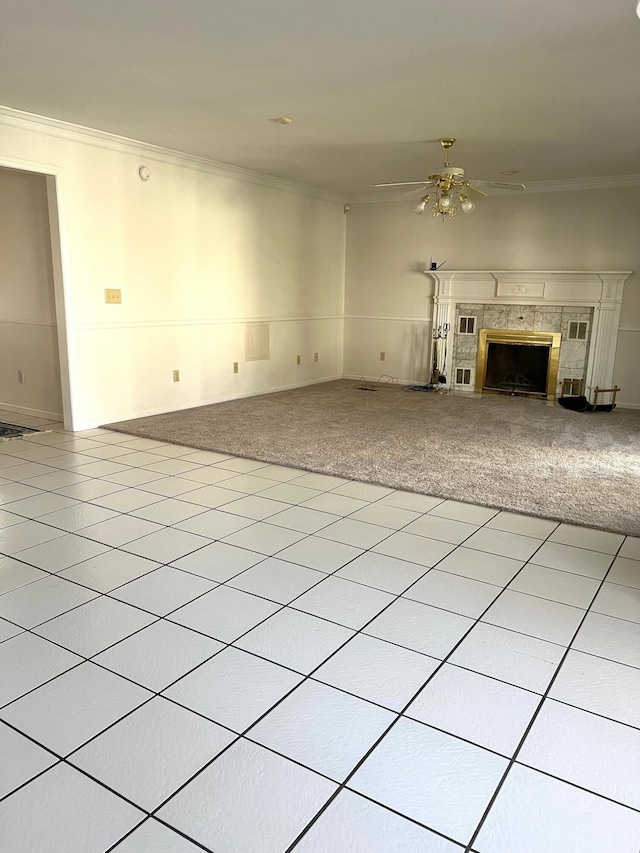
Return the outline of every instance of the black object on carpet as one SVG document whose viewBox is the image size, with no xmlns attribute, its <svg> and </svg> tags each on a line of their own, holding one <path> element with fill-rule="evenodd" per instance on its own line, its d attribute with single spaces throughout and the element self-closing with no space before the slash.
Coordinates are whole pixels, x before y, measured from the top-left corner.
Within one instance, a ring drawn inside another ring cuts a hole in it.
<svg viewBox="0 0 640 853">
<path fill-rule="evenodd" d="M 594 405 L 588 402 L 586 396 L 570 396 L 566 397 L 558 397 L 558 404 L 569 410 L 581 412 L 603 411 L 610 412 L 615 408 L 615 404 L 604 404 Z"/>
</svg>

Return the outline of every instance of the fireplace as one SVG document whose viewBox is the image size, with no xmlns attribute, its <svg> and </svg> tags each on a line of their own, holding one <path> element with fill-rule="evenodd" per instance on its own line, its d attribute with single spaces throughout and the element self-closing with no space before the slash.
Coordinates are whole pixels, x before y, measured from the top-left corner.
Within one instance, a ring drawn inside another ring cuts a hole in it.
<svg viewBox="0 0 640 853">
<path fill-rule="evenodd" d="M 554 400 L 557 380 L 561 334 L 557 333 L 499 329 L 483 329 L 479 331 L 475 391 L 532 396 Z"/>
<path fill-rule="evenodd" d="M 631 273 L 627 271 L 534 271 L 444 270 L 423 270 L 433 281 L 433 313 L 431 324 L 433 363 L 437 354 L 437 331 L 449 332 L 449 341 L 437 363 L 440 374 L 445 376 L 450 389 L 481 391 L 486 384 L 486 345 L 480 361 L 478 329 L 496 332 L 508 330 L 524 343 L 550 348 L 546 395 L 550 400 L 561 392 L 562 379 L 578 380 L 588 399 L 593 395 L 595 387 L 613 387 L 613 375 L 624 284 Z M 548 337 L 543 341 L 534 337 L 541 332 Z M 571 332 L 574 327 L 578 332 L 573 340 Z M 549 337 L 555 334 L 559 337 L 557 343 Z M 503 339 L 497 343 L 514 343 Z"/>
</svg>

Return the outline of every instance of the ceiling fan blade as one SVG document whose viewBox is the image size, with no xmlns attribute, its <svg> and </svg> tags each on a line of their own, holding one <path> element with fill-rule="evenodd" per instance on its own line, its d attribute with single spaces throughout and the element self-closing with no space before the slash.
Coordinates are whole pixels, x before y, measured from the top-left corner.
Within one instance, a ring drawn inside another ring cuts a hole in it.
<svg viewBox="0 0 640 853">
<path fill-rule="evenodd" d="M 371 186 L 380 188 L 381 187 L 406 186 L 412 185 L 428 187 L 435 185 L 435 181 L 425 180 L 427 181 L 394 182 L 392 183 L 384 183 L 371 185 Z"/>
<path fill-rule="evenodd" d="M 463 195 L 473 201 L 478 201 L 486 197 L 487 197 L 487 193 L 480 190 L 470 184 L 465 187 L 463 187 L 458 191 Z"/>
<path fill-rule="evenodd" d="M 474 187 L 487 187 L 491 188 L 523 191 L 526 189 L 525 184 L 493 181 L 473 180 L 469 183 Z"/>
<path fill-rule="evenodd" d="M 414 198 L 419 199 L 423 192 L 424 186 L 423 184 L 421 188 L 416 187 L 406 192 L 391 195 L 389 200 L 400 200 L 413 197 Z"/>
</svg>

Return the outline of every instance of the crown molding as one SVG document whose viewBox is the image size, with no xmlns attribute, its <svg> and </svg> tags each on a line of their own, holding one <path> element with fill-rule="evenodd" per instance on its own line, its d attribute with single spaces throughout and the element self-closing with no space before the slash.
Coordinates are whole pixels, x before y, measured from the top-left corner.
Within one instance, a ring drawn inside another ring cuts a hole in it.
<svg viewBox="0 0 640 853">
<path fill-rule="evenodd" d="M 539 193 L 558 192 L 611 189 L 640 186 L 640 173 L 630 175 L 608 176 L 589 178 L 581 178 L 553 181 L 545 181 L 529 182 L 526 186 L 526 192 Z M 510 194 L 508 190 L 501 190 L 494 193 L 501 195 Z"/>
<path fill-rule="evenodd" d="M 315 186 L 269 175 L 141 141 L 128 138 L 104 131 L 75 124 L 50 117 L 35 114 L 0 105 L 0 124 L 26 130 L 34 131 L 61 139 L 160 162 L 246 182 L 274 189 L 290 192 L 341 204 L 345 202 L 344 196 Z"/>
<path fill-rule="evenodd" d="M 552 181 L 539 181 L 527 182 L 525 194 L 538 193 L 567 192 L 590 190 L 615 189 L 629 187 L 640 187 L 640 174 L 587 178 L 581 178 Z M 347 204 L 390 203 L 398 203 L 411 204 L 411 199 L 405 191 L 404 198 L 399 198 L 388 191 L 383 193 L 379 192 L 352 194 L 347 200 Z M 492 189 L 487 191 L 489 196 L 512 196 L 516 195 L 521 198 L 520 193 L 515 194 L 509 190 Z M 420 192 L 420 187 L 416 185 L 416 200 Z"/>
<path fill-rule="evenodd" d="M 337 193 L 318 187 L 227 164 L 111 133 L 49 117 L 18 110 L 8 106 L 0 105 L 0 124 L 28 130 L 75 142 L 182 167 L 190 168 L 207 173 L 342 204 L 407 203 L 407 196 L 401 199 L 389 192 L 365 192 L 348 195 Z M 610 189 L 629 187 L 640 187 L 640 174 L 581 178 L 553 181 L 533 181 L 526 184 L 526 193 L 542 193 Z M 490 190 L 489 195 L 512 195 L 509 190 Z"/>
</svg>

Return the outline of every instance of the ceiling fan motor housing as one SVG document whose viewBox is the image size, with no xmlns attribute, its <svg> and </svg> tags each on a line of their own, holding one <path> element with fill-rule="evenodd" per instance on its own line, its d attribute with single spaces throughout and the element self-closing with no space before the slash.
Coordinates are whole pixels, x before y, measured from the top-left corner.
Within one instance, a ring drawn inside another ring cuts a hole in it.
<svg viewBox="0 0 640 853">
<path fill-rule="evenodd" d="M 453 179 L 464 179 L 464 169 L 457 167 L 444 167 L 441 172 L 441 175 L 445 175 L 449 176 Z"/>
</svg>

